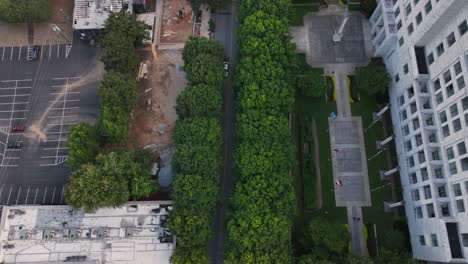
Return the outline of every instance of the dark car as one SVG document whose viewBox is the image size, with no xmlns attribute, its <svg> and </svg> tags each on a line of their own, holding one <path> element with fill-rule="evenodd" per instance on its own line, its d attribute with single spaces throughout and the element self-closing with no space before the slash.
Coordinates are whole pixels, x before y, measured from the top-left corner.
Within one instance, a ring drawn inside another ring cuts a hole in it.
<svg viewBox="0 0 468 264">
<path fill-rule="evenodd" d="M 225 72 L 225 77 L 228 77 L 229 73 L 229 69 L 228 62 L 223 62 L 223 68 Z"/>
<path fill-rule="evenodd" d="M 21 132 L 25 131 L 26 127 L 25 129 L 25 126 L 21 125 L 16 125 L 11 127 L 11 132 Z"/>
<path fill-rule="evenodd" d="M 40 56 L 40 47 L 38 46 L 33 46 L 28 50 L 27 59 L 28 60 L 37 60 Z"/>
<path fill-rule="evenodd" d="M 21 148 L 22 144 L 23 143 L 19 142 L 11 141 L 13 142 L 8 142 L 7 147 L 9 149 L 17 149 Z"/>
</svg>

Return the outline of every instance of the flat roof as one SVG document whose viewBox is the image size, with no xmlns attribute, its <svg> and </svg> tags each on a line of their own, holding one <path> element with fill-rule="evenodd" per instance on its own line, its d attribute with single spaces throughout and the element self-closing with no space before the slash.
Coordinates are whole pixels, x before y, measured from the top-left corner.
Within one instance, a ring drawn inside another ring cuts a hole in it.
<svg viewBox="0 0 468 264">
<path fill-rule="evenodd" d="M 105 22 L 109 16 L 113 12 L 120 12 L 125 4 L 129 5 L 129 9 L 131 12 L 131 8 L 132 0 L 75 0 L 75 3 L 73 17 L 73 29 L 99 29 L 104 28 Z"/>
<path fill-rule="evenodd" d="M 0 241 L 0 261 L 4 263 L 50 263 L 55 262 L 106 263 L 139 263 L 143 264 L 168 263 L 175 247 L 175 239 L 165 227 L 168 212 L 172 209 L 172 202 L 140 202 L 130 203 L 118 208 L 102 208 L 91 214 L 86 213 L 82 210 L 75 210 L 67 206 L 7 206 L 3 207 L 1 218 Z"/>
</svg>

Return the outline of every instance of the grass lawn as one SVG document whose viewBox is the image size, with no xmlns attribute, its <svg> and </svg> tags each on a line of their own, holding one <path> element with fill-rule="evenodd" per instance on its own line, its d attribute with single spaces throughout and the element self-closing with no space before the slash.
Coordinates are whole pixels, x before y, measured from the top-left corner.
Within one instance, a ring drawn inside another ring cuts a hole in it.
<svg viewBox="0 0 468 264">
<path fill-rule="evenodd" d="M 304 228 L 312 217 L 320 216 L 341 223 L 347 223 L 346 209 L 343 207 L 336 207 L 334 194 L 333 190 L 334 186 L 333 175 L 330 158 L 331 154 L 330 144 L 330 140 L 328 132 L 328 117 L 332 111 L 336 113 L 336 103 L 327 101 L 325 97 L 319 98 L 313 98 L 300 95 L 296 97 L 296 103 L 295 107 L 296 113 L 300 113 L 301 119 L 315 119 L 317 125 L 320 157 L 320 168 L 322 180 L 322 191 L 323 205 L 321 209 L 314 212 L 305 212 L 299 211 L 293 230 L 293 237 L 295 241 L 300 238 L 304 232 Z M 389 182 L 379 180 L 379 170 L 388 170 L 384 152 L 380 155 L 368 162 L 369 184 L 371 190 L 382 187 L 371 192 L 372 207 L 367 208 L 363 208 L 363 217 L 365 223 L 376 224 L 377 236 L 381 239 L 385 230 L 393 229 L 393 213 L 384 213 L 384 201 L 391 201 L 391 185 L 381 187 Z M 351 106 L 353 116 L 362 116 L 363 130 L 372 123 L 372 112 L 377 112 L 380 108 L 372 97 L 361 94 L 359 102 L 352 103 Z M 383 140 L 383 131 L 382 124 L 379 122 L 370 129 L 364 134 L 366 150 L 366 154 L 368 158 L 377 153 L 375 140 Z M 294 170 L 296 178 L 296 185 L 298 200 L 300 199 L 300 185 L 299 173 L 299 167 Z M 305 58 L 301 56 L 304 61 L 304 67 L 310 67 L 305 64 Z M 296 147 L 303 149 L 303 144 Z M 313 145 L 311 145 L 311 150 L 313 154 Z M 296 134 L 298 127 L 294 133 Z"/>
<path fill-rule="evenodd" d="M 291 26 L 303 26 L 303 17 L 309 12 L 318 12 L 318 6 L 293 6 L 293 11 L 294 13 L 292 17 L 290 22 Z"/>
</svg>

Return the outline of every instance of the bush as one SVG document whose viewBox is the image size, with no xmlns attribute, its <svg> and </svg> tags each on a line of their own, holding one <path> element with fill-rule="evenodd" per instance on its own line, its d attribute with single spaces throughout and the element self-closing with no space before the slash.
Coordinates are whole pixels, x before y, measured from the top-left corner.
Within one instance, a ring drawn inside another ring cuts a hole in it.
<svg viewBox="0 0 468 264">
<path fill-rule="evenodd" d="M 68 153 L 67 163 L 73 168 L 76 169 L 80 168 L 80 166 L 86 163 L 93 163 L 95 158 L 99 151 L 99 139 L 95 127 L 88 124 L 78 124 L 71 127 L 69 135 L 67 144 L 70 149 Z"/>
<path fill-rule="evenodd" d="M 367 94 L 372 96 L 375 95 L 380 95 L 384 94 L 387 90 L 390 83 L 390 77 L 388 73 L 384 64 L 379 60 L 372 60 L 368 66 L 364 67 L 358 67 L 356 70 L 356 74 L 355 78 L 358 89 L 362 90 Z"/>
<path fill-rule="evenodd" d="M 51 11 L 50 0 L 0 0 L 0 20 L 10 23 L 22 23 L 43 22 L 47 21 L 51 15 Z"/>
</svg>

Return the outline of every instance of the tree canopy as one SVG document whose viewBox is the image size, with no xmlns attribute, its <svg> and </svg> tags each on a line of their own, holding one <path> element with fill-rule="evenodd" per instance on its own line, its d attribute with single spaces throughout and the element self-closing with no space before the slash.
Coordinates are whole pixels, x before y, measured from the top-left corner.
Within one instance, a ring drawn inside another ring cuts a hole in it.
<svg viewBox="0 0 468 264">
<path fill-rule="evenodd" d="M 0 20 L 9 23 L 23 23 L 44 22 L 48 20 L 51 15 L 51 7 L 50 0 L 0 0 Z"/>
<path fill-rule="evenodd" d="M 98 88 L 98 94 L 100 95 L 102 104 L 108 106 L 120 107 L 123 111 L 128 113 L 132 111 L 135 104 L 137 95 L 136 88 L 136 83 L 133 79 L 132 75 L 126 73 L 122 73 L 110 71 L 111 72 L 106 73 Z"/>
<path fill-rule="evenodd" d="M 377 60 L 372 60 L 368 66 L 364 67 L 360 67 L 356 68 L 356 73 L 355 77 L 358 88 L 363 91 L 369 95 L 380 95 L 387 91 L 388 87 L 390 83 L 390 78 L 385 66 L 381 61 Z"/>
<path fill-rule="evenodd" d="M 326 92 L 326 85 L 322 70 L 316 69 L 304 72 L 304 74 L 297 76 L 296 82 L 296 86 L 298 91 L 301 95 L 315 97 L 319 97 L 323 96 Z"/>
<path fill-rule="evenodd" d="M 177 113 L 180 118 L 187 118 L 199 116 L 219 116 L 221 111 L 222 103 L 222 98 L 221 94 L 220 87 L 216 87 L 208 85 L 202 84 L 198 84 L 200 85 L 189 86 L 181 93 L 177 99 L 176 110 Z"/>
<path fill-rule="evenodd" d="M 71 126 L 70 131 L 68 138 L 67 144 L 69 148 L 67 162 L 72 168 L 77 169 L 82 165 L 86 163 L 92 163 L 99 151 L 99 139 L 97 135 L 96 129 L 92 126 L 88 124 L 79 124 Z"/>
</svg>

